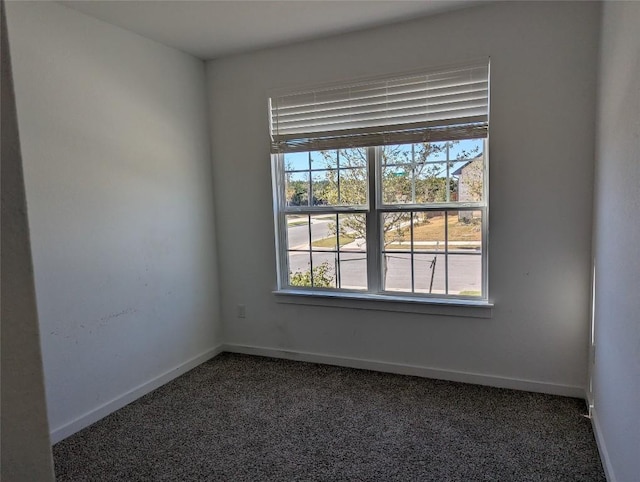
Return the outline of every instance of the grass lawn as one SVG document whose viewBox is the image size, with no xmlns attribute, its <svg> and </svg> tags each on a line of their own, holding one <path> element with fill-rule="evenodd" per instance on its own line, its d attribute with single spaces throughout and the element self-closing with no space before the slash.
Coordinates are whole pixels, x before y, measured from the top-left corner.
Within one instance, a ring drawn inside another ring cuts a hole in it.
<svg viewBox="0 0 640 482">
<path fill-rule="evenodd" d="M 312 247 L 325 248 L 331 248 L 335 249 L 336 245 L 336 239 L 335 235 L 330 237 L 321 239 L 312 242 Z M 354 241 L 354 238 L 347 236 L 340 236 L 340 247 L 341 247 Z"/>
<path fill-rule="evenodd" d="M 308 225 L 309 220 L 308 215 L 291 215 L 287 217 L 287 227 L 293 227 L 303 225 Z M 335 219 L 335 215 L 330 214 L 328 215 L 313 215 L 313 219 Z"/>
<path fill-rule="evenodd" d="M 448 218 L 448 235 L 449 241 L 481 241 L 481 228 L 480 224 L 464 223 L 459 221 L 457 215 L 450 215 Z M 414 225 L 414 241 L 432 241 L 439 240 L 444 241 L 444 234 L 445 216 L 437 216 L 439 217 L 430 218 L 428 223 L 418 225 Z M 409 241 L 411 232 L 407 229 L 404 237 Z"/>
<path fill-rule="evenodd" d="M 481 228 L 480 224 L 467 223 L 459 222 L 457 215 L 450 215 L 448 221 L 448 229 L 449 241 L 481 241 Z M 444 216 L 429 218 L 428 223 L 414 224 L 414 241 L 444 241 L 445 233 L 444 225 L 445 225 Z M 387 234 L 388 241 L 410 241 L 411 236 L 409 225 L 402 228 L 402 236 L 398 239 L 397 232 L 393 230 Z"/>
<path fill-rule="evenodd" d="M 453 214 L 448 217 L 448 238 L 450 242 L 456 242 L 455 246 L 450 244 L 450 249 L 477 249 L 481 240 L 481 224 L 477 224 L 460 222 L 457 215 Z M 445 216 L 437 216 L 430 219 L 426 222 L 414 225 L 414 242 L 439 241 L 441 242 L 436 248 L 436 245 L 422 246 L 426 249 L 433 250 L 440 250 L 444 251 L 445 229 Z M 411 233 L 410 226 L 403 226 L 401 236 L 399 236 L 396 230 L 389 231 L 386 236 L 387 244 L 386 249 L 405 250 L 410 250 Z M 415 249 L 421 249 L 417 245 Z"/>
<path fill-rule="evenodd" d="M 477 224 L 460 222 L 455 214 L 448 217 L 448 233 L 450 242 L 456 242 L 455 249 L 477 249 L 481 238 L 481 225 Z M 444 251 L 445 226 L 445 216 L 430 217 L 427 223 L 414 224 L 414 241 L 442 241 L 438 248 Z M 402 234 L 399 238 L 397 231 L 393 230 L 386 235 L 386 240 L 391 243 L 386 246 L 386 249 L 409 250 L 411 237 L 409 225 L 402 227 Z M 335 248 L 335 236 L 325 238 L 313 241 L 312 246 L 320 248 Z M 350 243 L 355 239 L 349 236 L 340 236 L 340 247 Z M 429 249 L 436 249 L 436 245 L 427 247 Z M 459 243 L 466 241 L 470 244 Z"/>
</svg>

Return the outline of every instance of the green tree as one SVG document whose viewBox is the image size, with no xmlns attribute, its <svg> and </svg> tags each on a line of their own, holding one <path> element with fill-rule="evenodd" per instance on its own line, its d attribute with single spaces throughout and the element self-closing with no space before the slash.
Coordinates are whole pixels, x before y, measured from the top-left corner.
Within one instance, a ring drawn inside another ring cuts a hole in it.
<svg viewBox="0 0 640 482">
<path fill-rule="evenodd" d="M 447 192 L 446 165 L 427 163 L 427 160 L 441 153 L 448 147 L 446 143 L 422 143 L 415 146 L 413 158 L 401 145 L 383 146 L 382 151 L 382 181 L 383 200 L 387 203 L 418 203 L 446 201 Z M 339 150 L 340 170 L 335 170 L 335 151 L 321 151 L 325 161 L 326 177 L 321 189 L 316 189 L 315 193 L 330 205 L 361 205 L 366 203 L 368 186 L 367 161 L 367 149 L 356 148 Z M 385 213 L 382 229 L 385 246 L 403 237 L 409 227 L 410 213 Z M 359 239 L 366 239 L 366 216 L 343 216 L 339 224 L 339 235 Z M 329 226 L 331 234 L 335 235 L 337 227 L 335 223 Z M 453 178 L 449 180 L 453 190 L 456 182 Z M 421 216 L 425 222 L 427 216 Z"/>
<path fill-rule="evenodd" d="M 308 181 L 297 179 L 293 179 L 295 173 L 289 172 L 292 165 L 288 164 L 285 173 L 285 193 L 287 205 L 294 206 L 307 205 L 308 201 Z"/>
<path fill-rule="evenodd" d="M 301 271 L 290 273 L 290 284 L 293 286 L 320 287 L 335 287 L 334 277 L 330 271 L 330 266 L 328 262 L 324 262 L 321 264 L 313 267 L 313 270 Z"/>
</svg>

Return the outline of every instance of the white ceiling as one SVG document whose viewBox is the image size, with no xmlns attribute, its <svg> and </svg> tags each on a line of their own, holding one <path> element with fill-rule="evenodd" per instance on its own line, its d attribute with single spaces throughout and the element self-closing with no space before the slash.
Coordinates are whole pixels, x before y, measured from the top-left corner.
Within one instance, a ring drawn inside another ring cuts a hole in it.
<svg viewBox="0 0 640 482">
<path fill-rule="evenodd" d="M 469 6 L 483 0 L 243 0 L 209 1 L 175 0 L 171 1 L 145 0 L 116 1 L 112 0 L 67 0 L 60 3 L 84 13 L 204 59 L 210 59 L 242 52 L 367 28 Z"/>
</svg>

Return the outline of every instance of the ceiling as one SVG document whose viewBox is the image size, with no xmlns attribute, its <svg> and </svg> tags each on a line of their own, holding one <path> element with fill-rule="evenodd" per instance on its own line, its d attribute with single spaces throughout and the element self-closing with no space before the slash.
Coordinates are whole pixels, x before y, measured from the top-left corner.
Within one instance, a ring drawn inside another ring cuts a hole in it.
<svg viewBox="0 0 640 482">
<path fill-rule="evenodd" d="M 175 0 L 171 1 L 145 0 L 116 1 L 110 0 L 68 0 L 58 2 L 89 15 L 204 59 L 211 59 L 233 54 L 377 26 L 465 7 L 483 0 L 243 0 L 209 1 Z"/>
</svg>

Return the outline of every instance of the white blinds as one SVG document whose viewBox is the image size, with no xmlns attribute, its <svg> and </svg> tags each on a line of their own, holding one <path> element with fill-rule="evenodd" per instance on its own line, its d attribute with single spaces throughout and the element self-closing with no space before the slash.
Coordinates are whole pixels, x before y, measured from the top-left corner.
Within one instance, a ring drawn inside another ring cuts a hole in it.
<svg viewBox="0 0 640 482">
<path fill-rule="evenodd" d="M 485 62 L 400 77 L 367 81 L 272 97 L 270 101 L 272 153 L 370 146 L 416 142 L 427 142 L 486 137 L 488 126 L 488 63 Z"/>
</svg>

